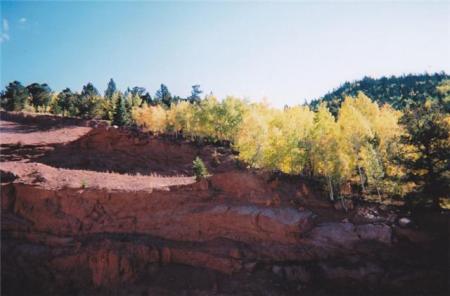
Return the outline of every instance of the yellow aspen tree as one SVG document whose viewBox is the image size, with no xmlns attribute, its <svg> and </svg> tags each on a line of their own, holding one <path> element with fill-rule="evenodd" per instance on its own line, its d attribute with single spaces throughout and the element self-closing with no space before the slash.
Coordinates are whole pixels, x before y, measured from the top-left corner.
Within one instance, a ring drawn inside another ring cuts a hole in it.
<svg viewBox="0 0 450 296">
<path fill-rule="evenodd" d="M 165 109 L 158 105 L 156 106 L 150 106 L 136 107 L 132 109 L 132 117 L 134 121 L 137 125 L 141 127 L 146 131 L 150 131 L 157 134 L 165 132 L 166 128 L 166 113 Z"/>
<path fill-rule="evenodd" d="M 267 103 L 259 103 L 251 104 L 248 110 L 245 114 L 241 125 L 237 133 L 234 146 L 239 152 L 239 158 L 253 167 L 260 168 L 265 167 L 266 151 L 268 147 L 269 131 L 269 123 L 273 118 L 274 114 L 274 110 L 270 108 Z"/>
<path fill-rule="evenodd" d="M 363 192 L 366 192 L 365 183 L 365 179 L 363 173 L 363 165 L 360 153 L 363 146 L 367 145 L 368 141 L 374 137 L 369 120 L 360 110 L 366 111 L 364 104 L 363 103 L 367 102 L 364 98 L 357 100 L 351 97 L 347 97 L 342 104 L 338 114 L 338 124 L 347 148 L 351 151 L 352 161 L 357 169 L 360 180 L 360 182 Z"/>
<path fill-rule="evenodd" d="M 326 178 L 328 184 L 330 197 L 331 201 L 335 199 L 334 188 L 333 190 L 335 184 L 339 185 L 343 181 L 348 179 L 351 175 L 350 157 L 342 147 L 342 137 L 340 134 L 341 129 L 340 129 L 333 116 L 324 104 L 321 104 L 316 113 L 314 119 L 314 124 L 310 134 L 311 146 L 310 156 L 313 167 L 314 174 L 322 176 Z"/>
<path fill-rule="evenodd" d="M 276 112 L 269 129 L 270 155 L 268 155 L 268 162 L 270 166 L 288 174 L 298 174 L 303 172 L 308 161 L 308 152 L 306 148 L 302 143 L 306 142 L 313 124 L 314 118 L 314 113 L 307 107 L 297 106 L 286 108 L 282 111 Z"/>
</svg>

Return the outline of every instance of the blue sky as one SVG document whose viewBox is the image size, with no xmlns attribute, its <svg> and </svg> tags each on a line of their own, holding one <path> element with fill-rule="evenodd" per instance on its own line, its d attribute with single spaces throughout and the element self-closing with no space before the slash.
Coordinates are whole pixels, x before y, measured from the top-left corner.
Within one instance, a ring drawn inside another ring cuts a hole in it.
<svg viewBox="0 0 450 296">
<path fill-rule="evenodd" d="M 257 100 L 265 97 L 276 106 L 297 104 L 322 95 L 347 80 L 359 79 L 366 75 L 377 77 L 384 75 L 443 71 L 450 72 L 450 2 L 338 2 L 243 3 L 235 2 L 116 2 L 111 1 L 65 2 L 1 2 L 1 88 L 14 79 L 26 84 L 33 82 L 47 82 L 57 92 L 66 86 L 79 91 L 84 83 L 91 82 L 102 92 L 112 76 L 120 89 L 136 85 L 145 87 L 153 94 L 161 83 L 165 83 L 172 93 L 182 96 L 188 95 L 192 84 L 200 84 L 203 90 L 221 97 L 232 95 Z"/>
</svg>

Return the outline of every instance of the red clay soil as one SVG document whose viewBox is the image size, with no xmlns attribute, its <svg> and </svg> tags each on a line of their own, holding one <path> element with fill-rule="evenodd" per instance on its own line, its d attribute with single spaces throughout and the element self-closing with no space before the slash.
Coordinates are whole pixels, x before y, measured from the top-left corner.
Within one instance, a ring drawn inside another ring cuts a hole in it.
<svg viewBox="0 0 450 296">
<path fill-rule="evenodd" d="M 146 134 L 110 127 L 94 129 L 71 143 L 57 146 L 54 151 L 39 159 L 40 162 L 56 167 L 87 170 L 116 172 L 148 175 L 154 173 L 167 176 L 182 175 L 192 175 L 192 163 L 196 156 L 202 157 L 211 172 L 227 171 L 236 165 L 229 150 L 208 146 L 197 146 L 179 139 L 154 137 Z M 212 154 L 215 154 L 214 160 Z"/>
<path fill-rule="evenodd" d="M 15 122 L 0 120 L 0 141 L 2 146 L 13 145 L 19 146 L 22 145 L 48 145 L 71 142 L 88 133 L 92 128 L 88 127 L 72 126 L 61 127 L 52 129 L 43 128 L 36 125 L 25 125 Z"/>
<path fill-rule="evenodd" d="M 55 117 L 1 112 L 1 117 L 12 121 L 0 121 L 1 140 L 2 270 L 2 295 L 323 295 L 445 295 L 447 291 L 447 267 L 444 259 L 448 245 L 439 234 L 422 231 L 410 226 L 400 227 L 396 210 L 363 203 L 349 204 L 350 211 L 336 210 L 316 184 L 307 180 L 242 169 L 229 148 L 196 145 L 179 139 L 157 137 L 131 130 L 106 127 L 102 124 L 74 119 L 66 120 Z M 213 176 L 198 182 L 192 176 L 192 161 L 197 155 L 204 160 Z"/>
<path fill-rule="evenodd" d="M 54 168 L 43 164 L 37 163 L 3 162 L 1 165 L 2 170 L 10 172 L 17 176 L 24 184 L 33 184 L 38 183 L 41 187 L 54 189 L 69 188 L 98 188 L 112 190 L 137 191 L 150 191 L 156 188 L 166 188 L 178 185 L 185 185 L 195 183 L 195 178 L 186 176 L 172 177 L 150 176 L 128 175 L 113 173 L 104 173 L 92 171 L 74 170 Z"/>
</svg>

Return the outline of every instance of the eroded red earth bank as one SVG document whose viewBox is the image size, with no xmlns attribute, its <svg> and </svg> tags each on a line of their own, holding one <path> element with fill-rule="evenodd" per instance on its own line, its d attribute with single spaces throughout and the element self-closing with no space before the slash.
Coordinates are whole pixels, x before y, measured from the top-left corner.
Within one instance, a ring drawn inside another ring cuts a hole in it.
<svg viewBox="0 0 450 296">
<path fill-rule="evenodd" d="M 2 273 L 2 294 L 7 295 L 181 295 L 387 295 L 423 295 L 446 294 L 448 286 L 447 251 L 447 233 L 437 226 L 432 231 L 410 226 L 398 226 L 399 209 L 358 202 L 348 213 L 337 209 L 326 199 L 326 195 L 314 182 L 243 169 L 230 150 L 222 147 L 200 146 L 178 139 L 155 137 L 135 131 L 107 127 L 103 123 L 2 113 L 1 129 Z M 191 163 L 196 156 L 203 158 L 213 176 L 197 183 L 192 176 Z"/>
</svg>

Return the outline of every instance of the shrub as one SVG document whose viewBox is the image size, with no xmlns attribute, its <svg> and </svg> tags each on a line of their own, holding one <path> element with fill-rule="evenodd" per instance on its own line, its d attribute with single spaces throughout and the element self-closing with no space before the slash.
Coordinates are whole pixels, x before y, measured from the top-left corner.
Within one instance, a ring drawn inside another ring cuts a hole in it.
<svg viewBox="0 0 450 296">
<path fill-rule="evenodd" d="M 193 170 L 196 177 L 197 182 L 198 181 L 205 177 L 209 174 L 205 165 L 203 161 L 197 156 L 195 160 L 193 162 Z"/>
</svg>

